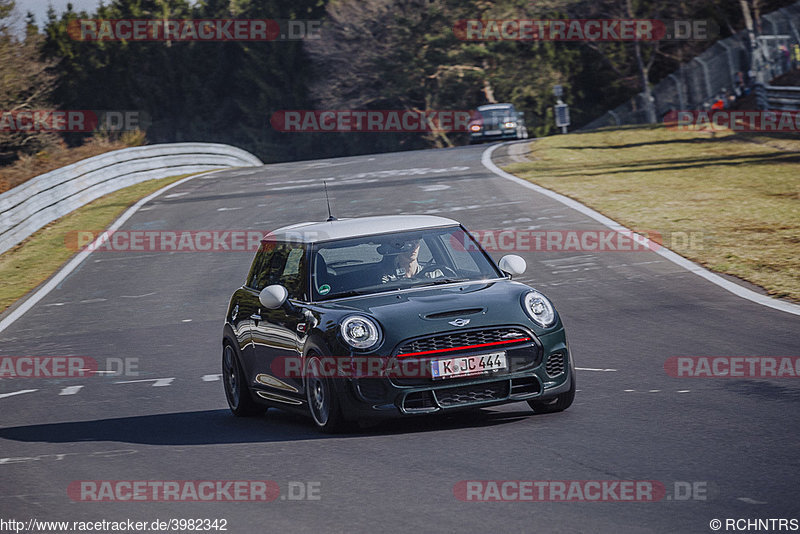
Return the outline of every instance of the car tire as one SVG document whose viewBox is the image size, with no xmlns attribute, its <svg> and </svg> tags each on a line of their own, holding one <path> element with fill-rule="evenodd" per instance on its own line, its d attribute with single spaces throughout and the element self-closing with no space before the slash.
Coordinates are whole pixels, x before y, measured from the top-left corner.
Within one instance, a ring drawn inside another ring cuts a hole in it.
<svg viewBox="0 0 800 534">
<path fill-rule="evenodd" d="M 312 419 L 319 430 L 326 433 L 338 433 L 346 430 L 347 426 L 342 414 L 341 405 L 337 397 L 330 378 L 324 377 L 320 371 L 322 363 L 318 355 L 309 355 L 306 364 L 305 383 L 306 398 Z"/>
<path fill-rule="evenodd" d="M 546 400 L 542 400 L 534 399 L 527 401 L 529 405 L 535 413 L 539 414 L 560 412 L 565 410 L 571 406 L 574 400 L 576 388 L 574 373 L 570 376 L 570 387 L 568 391 Z"/>
<path fill-rule="evenodd" d="M 242 417 L 254 416 L 264 412 L 265 408 L 259 406 L 251 397 L 249 393 L 241 366 L 235 350 L 230 342 L 226 342 L 223 346 L 222 365 L 222 378 L 227 399 L 230 410 L 235 416 Z"/>
</svg>

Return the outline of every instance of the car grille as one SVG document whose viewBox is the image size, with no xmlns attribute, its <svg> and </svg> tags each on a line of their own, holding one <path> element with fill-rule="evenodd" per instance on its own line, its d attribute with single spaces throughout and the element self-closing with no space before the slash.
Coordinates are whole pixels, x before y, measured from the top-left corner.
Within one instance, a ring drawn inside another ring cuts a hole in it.
<svg viewBox="0 0 800 534">
<path fill-rule="evenodd" d="M 499 400 L 506 398 L 509 394 L 510 382 L 506 381 L 449 388 L 435 391 L 434 393 L 439 404 L 443 407 L 449 407 L 458 405 L 484 401 Z"/>
<path fill-rule="evenodd" d="M 558 376 L 564 372 L 565 363 L 564 354 L 561 352 L 557 352 L 548 356 L 545 366 L 546 371 L 549 376 L 552 377 Z"/>
<path fill-rule="evenodd" d="M 499 373 L 504 374 L 513 373 L 532 369 L 540 364 L 542 351 L 538 341 L 532 334 L 521 328 L 510 326 L 501 326 L 492 328 L 435 335 L 403 342 L 395 352 L 399 360 L 412 362 L 417 358 L 425 372 L 425 376 L 413 377 L 393 376 L 389 378 L 397 387 L 431 385 L 442 382 L 432 380 L 426 359 L 455 357 L 460 353 L 481 353 L 499 351 L 505 351 L 507 355 L 508 369 Z M 474 348 L 474 345 L 513 340 L 519 338 L 520 342 Z M 474 377 L 447 379 L 456 383 L 476 379 Z M 425 353 L 429 350 L 441 350 L 450 349 L 450 351 L 438 353 Z M 416 357 L 412 354 L 420 352 L 424 353 Z M 527 341 L 520 341 L 527 338 Z"/>
<path fill-rule="evenodd" d="M 476 345 L 501 342 L 507 342 L 516 338 L 530 338 L 530 334 L 519 328 L 509 327 L 496 328 L 449 333 L 426 337 L 409 341 L 400 346 L 397 352 L 398 356 L 423 352 L 440 351 L 448 349 L 454 349 Z"/>
</svg>

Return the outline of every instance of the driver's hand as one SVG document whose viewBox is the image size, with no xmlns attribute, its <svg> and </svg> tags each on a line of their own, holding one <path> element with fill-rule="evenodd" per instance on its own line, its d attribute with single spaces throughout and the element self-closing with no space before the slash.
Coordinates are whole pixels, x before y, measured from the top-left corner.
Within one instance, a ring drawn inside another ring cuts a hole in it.
<svg viewBox="0 0 800 534">
<path fill-rule="evenodd" d="M 436 278 L 443 277 L 445 276 L 443 271 L 442 270 L 437 268 L 437 269 L 428 272 L 423 275 L 424 276 L 428 278 Z"/>
</svg>

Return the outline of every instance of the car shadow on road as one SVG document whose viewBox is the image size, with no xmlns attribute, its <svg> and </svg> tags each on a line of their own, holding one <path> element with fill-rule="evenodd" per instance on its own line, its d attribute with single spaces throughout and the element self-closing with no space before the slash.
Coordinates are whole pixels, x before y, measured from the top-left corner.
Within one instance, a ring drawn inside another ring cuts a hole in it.
<svg viewBox="0 0 800 534">
<path fill-rule="evenodd" d="M 385 421 L 365 429 L 361 428 L 352 433 L 330 435 L 319 432 L 309 418 L 270 408 L 262 417 L 240 418 L 232 416 L 228 410 L 212 410 L 137 416 L 0 428 L 0 439 L 28 442 L 63 443 L 90 442 L 115 442 L 157 445 L 196 445 L 293 441 L 356 437 L 366 435 L 397 434 L 500 425 L 526 419 L 533 414 L 529 411 L 506 412 L 483 410 L 438 416 L 424 416 L 411 419 Z"/>
</svg>

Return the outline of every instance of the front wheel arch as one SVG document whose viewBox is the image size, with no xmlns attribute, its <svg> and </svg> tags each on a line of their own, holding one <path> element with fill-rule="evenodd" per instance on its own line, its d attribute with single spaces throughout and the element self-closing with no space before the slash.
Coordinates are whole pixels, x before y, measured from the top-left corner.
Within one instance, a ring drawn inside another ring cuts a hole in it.
<svg viewBox="0 0 800 534">
<path fill-rule="evenodd" d="M 225 336 L 222 347 L 222 380 L 228 406 L 233 414 L 240 417 L 254 416 L 266 410 L 258 405 L 253 399 L 244 373 L 238 348 L 236 343 Z"/>
<path fill-rule="evenodd" d="M 328 377 L 322 376 L 313 376 L 312 367 L 325 356 L 311 350 L 306 355 L 303 365 L 304 373 L 303 386 L 309 413 L 318 429 L 326 433 L 339 433 L 348 429 L 348 425 L 343 414 L 339 388 L 334 386 L 335 381 Z"/>
</svg>

